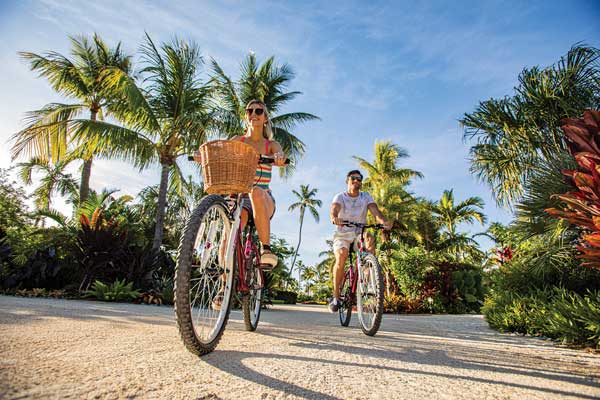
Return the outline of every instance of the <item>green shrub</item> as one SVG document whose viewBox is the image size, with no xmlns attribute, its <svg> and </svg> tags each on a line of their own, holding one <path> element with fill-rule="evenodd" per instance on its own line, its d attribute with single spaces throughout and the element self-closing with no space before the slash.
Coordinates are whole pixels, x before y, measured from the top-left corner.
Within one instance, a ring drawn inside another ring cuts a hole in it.
<svg viewBox="0 0 600 400">
<path fill-rule="evenodd" d="M 468 311 L 479 311 L 482 304 L 483 304 L 484 292 L 484 288 L 482 284 L 482 271 L 476 268 L 453 271 L 451 275 L 453 287 L 454 287 L 456 296 L 455 303 L 462 303 L 462 306 L 455 306 L 456 310 L 464 309 Z"/>
<path fill-rule="evenodd" d="M 296 304 L 298 296 L 297 293 L 289 291 L 276 291 L 274 298 L 274 300 L 280 300 L 284 301 L 285 304 Z"/>
<path fill-rule="evenodd" d="M 509 292 L 497 292 L 487 298 L 482 309 L 486 319 L 492 328 L 502 331 L 544 336 L 560 341 L 565 344 L 590 345 L 600 347 L 600 291 L 589 291 L 583 296 L 563 288 L 540 290 L 526 295 L 520 295 Z"/>
<path fill-rule="evenodd" d="M 166 304 L 170 305 L 174 304 L 174 289 L 173 280 L 171 279 L 167 279 L 167 280 L 163 282 L 162 286 L 161 293 L 163 299 L 163 303 Z"/>
<path fill-rule="evenodd" d="M 401 295 L 392 292 L 384 297 L 384 312 L 389 313 L 402 313 L 405 309 L 404 299 Z"/>
<path fill-rule="evenodd" d="M 405 297 L 414 298 L 420 298 L 422 294 L 422 289 L 426 281 L 427 273 L 435 270 L 434 264 L 435 260 L 426 250 L 420 247 L 413 247 L 394 253 L 393 259 L 390 266 L 392 273 L 398 284 L 401 291 Z"/>
<path fill-rule="evenodd" d="M 110 285 L 105 284 L 97 280 L 93 284 L 91 290 L 87 290 L 84 294 L 94 297 L 99 300 L 104 301 L 119 301 L 132 300 L 138 297 L 141 293 L 137 290 L 133 290 L 133 282 L 126 284 L 124 279 L 121 281 L 117 280 Z"/>
</svg>

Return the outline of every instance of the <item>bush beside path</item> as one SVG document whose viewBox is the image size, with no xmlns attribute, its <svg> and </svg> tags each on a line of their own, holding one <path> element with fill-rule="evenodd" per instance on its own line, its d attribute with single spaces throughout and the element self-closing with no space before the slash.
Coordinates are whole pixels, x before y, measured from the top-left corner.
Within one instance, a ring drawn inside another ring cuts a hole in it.
<svg viewBox="0 0 600 400">
<path fill-rule="evenodd" d="M 581 350 L 563 348 L 542 339 L 503 334 L 490 330 L 481 315 L 385 315 L 381 331 L 373 338 L 363 335 L 354 318 L 349 329 L 340 327 L 336 315 L 327 313 L 324 306 L 303 305 L 291 306 L 278 305 L 264 312 L 257 333 L 244 332 L 241 313 L 234 311 L 224 336 L 216 351 L 201 359 L 189 354 L 180 341 L 171 308 L 125 304 L 0 296 L 0 354 L 0 398 L 112 398 L 277 399 L 281 398 L 338 399 L 458 398 L 463 399 L 600 399 L 600 356 Z"/>
</svg>

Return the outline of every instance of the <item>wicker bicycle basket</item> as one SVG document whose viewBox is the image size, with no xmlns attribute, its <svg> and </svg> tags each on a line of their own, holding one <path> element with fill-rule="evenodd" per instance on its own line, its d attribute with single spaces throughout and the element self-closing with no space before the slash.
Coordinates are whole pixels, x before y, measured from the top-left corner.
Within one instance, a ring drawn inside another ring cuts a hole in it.
<svg viewBox="0 0 600 400">
<path fill-rule="evenodd" d="M 259 155 L 257 151 L 251 146 L 242 142 L 225 140 L 215 140 L 204 144 L 200 147 L 202 171 L 204 179 L 204 190 L 210 194 L 220 194 L 249 193 L 252 189 L 255 173 L 258 163 Z"/>
</svg>

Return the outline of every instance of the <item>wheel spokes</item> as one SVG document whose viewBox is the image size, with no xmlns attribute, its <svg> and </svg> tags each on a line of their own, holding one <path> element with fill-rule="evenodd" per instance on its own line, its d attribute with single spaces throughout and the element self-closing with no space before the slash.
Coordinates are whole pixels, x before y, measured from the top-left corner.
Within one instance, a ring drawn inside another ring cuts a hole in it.
<svg viewBox="0 0 600 400">
<path fill-rule="evenodd" d="M 358 288 L 359 294 L 358 298 L 359 302 L 358 307 L 360 312 L 359 315 L 365 327 L 369 329 L 373 326 L 377 309 L 377 300 L 374 268 L 370 263 L 367 263 L 362 266 L 358 284 Z"/>
<path fill-rule="evenodd" d="M 228 268 L 225 264 L 224 250 L 227 244 L 229 229 L 229 219 L 222 207 L 212 207 L 203 217 L 195 240 L 190 283 L 189 298 L 194 330 L 200 341 L 210 342 L 218 334 L 220 322 L 224 317 L 229 306 L 227 293 L 231 290 Z M 220 301 L 222 307 L 212 306 L 215 300 Z"/>
</svg>

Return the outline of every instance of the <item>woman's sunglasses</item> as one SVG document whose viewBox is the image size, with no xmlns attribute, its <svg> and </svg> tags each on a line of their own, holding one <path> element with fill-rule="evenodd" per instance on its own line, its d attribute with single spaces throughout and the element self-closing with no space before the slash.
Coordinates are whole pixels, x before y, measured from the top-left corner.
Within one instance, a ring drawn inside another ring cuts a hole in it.
<svg viewBox="0 0 600 400">
<path fill-rule="evenodd" d="M 264 113 L 264 109 L 262 108 L 248 108 L 245 110 L 247 115 L 252 115 L 253 111 L 255 115 L 259 116 L 263 114 Z"/>
<path fill-rule="evenodd" d="M 362 177 L 358 176 L 350 176 L 350 179 L 353 181 L 363 182 L 361 181 L 363 180 Z"/>
</svg>

